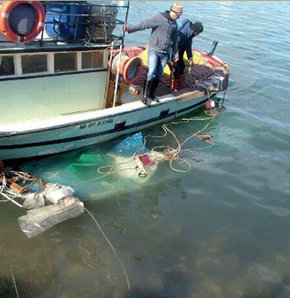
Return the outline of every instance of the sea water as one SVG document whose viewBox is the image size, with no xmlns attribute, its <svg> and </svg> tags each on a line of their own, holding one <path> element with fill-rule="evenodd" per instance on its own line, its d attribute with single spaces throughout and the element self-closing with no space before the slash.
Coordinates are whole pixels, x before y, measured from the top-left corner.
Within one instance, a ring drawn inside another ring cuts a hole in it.
<svg viewBox="0 0 290 298">
<path fill-rule="evenodd" d="M 182 146 L 181 158 L 170 166 L 169 162 L 161 162 L 152 176 L 144 181 L 125 171 L 106 176 L 106 166 L 114 166 L 118 162 L 125 161 L 143 145 L 139 135 L 133 137 L 127 151 L 117 142 L 111 142 L 63 154 L 31 160 L 19 166 L 46 180 L 74 186 L 80 199 L 84 201 L 86 207 L 94 216 L 112 243 L 125 267 L 131 284 L 131 291 L 128 291 L 125 277 L 119 262 L 90 216 L 86 214 L 56 226 L 43 234 L 28 240 L 18 227 L 17 218 L 25 212 L 8 203 L 1 203 L 0 230 L 0 294 L 5 297 L 15 297 L 12 279 L 12 269 L 20 297 L 167 297 L 171 298 L 220 297 L 290 297 L 290 239 L 289 235 L 290 217 L 290 105 L 289 91 L 290 61 L 289 42 L 290 38 L 289 19 L 290 3 L 286 1 L 208 1 L 181 1 L 185 11 L 180 20 L 186 18 L 204 23 L 204 32 L 195 38 L 193 46 L 204 51 L 209 51 L 213 40 L 219 41 L 215 54 L 230 64 L 230 81 L 224 104 L 225 108 L 209 126 L 205 132 L 212 135 L 215 141 L 214 147 L 193 138 Z M 135 23 L 156 13 L 168 9 L 172 3 L 167 1 L 132 1 L 128 23 Z M 170 133 L 165 136 L 161 125 L 142 132 L 143 136 L 164 136 L 147 138 L 146 148 L 150 150 L 158 146 L 177 148 L 176 140 Z M 197 131 L 203 128 L 207 121 L 180 121 L 168 126 L 181 143 Z M 126 45 L 146 44 L 150 34 L 149 30 L 126 35 Z M 204 113 L 187 116 L 203 118 Z"/>
</svg>

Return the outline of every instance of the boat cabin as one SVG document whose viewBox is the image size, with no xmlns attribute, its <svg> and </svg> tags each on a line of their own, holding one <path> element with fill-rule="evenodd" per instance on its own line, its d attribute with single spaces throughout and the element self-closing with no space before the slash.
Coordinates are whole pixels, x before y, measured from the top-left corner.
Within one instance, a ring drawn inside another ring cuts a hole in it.
<svg viewBox="0 0 290 298">
<path fill-rule="evenodd" d="M 4 54 L 0 55 L 0 80 L 1 94 L 0 109 L 6 113 L 1 116 L 1 122 L 19 121 L 28 120 L 34 117 L 41 118 L 51 116 L 104 108 L 104 100 L 107 75 L 107 51 L 103 49 L 98 50 L 57 51 L 14 53 Z"/>
<path fill-rule="evenodd" d="M 0 109 L 6 113 L 1 117 L 1 122 L 21 121 L 36 118 L 50 117 L 55 115 L 72 113 L 105 108 L 105 95 L 108 72 L 109 47 L 114 48 L 118 47 L 122 41 L 122 33 L 120 28 L 124 21 L 116 19 L 118 11 L 122 9 L 126 11 L 128 6 L 118 6 L 115 1 L 40 1 L 5 1 L 0 8 L 2 18 L 0 22 L 1 35 L 0 40 L 0 82 L 1 94 Z M 36 18 L 36 24 L 43 21 L 43 25 L 30 29 L 34 26 L 28 21 Z M 14 32 L 29 32 L 32 30 L 37 31 L 28 38 L 26 34 Z M 4 25 L 3 13 L 11 14 Z M 112 35 L 114 29 L 118 30 L 119 34 Z M 28 22 L 23 22 L 26 16 Z"/>
</svg>

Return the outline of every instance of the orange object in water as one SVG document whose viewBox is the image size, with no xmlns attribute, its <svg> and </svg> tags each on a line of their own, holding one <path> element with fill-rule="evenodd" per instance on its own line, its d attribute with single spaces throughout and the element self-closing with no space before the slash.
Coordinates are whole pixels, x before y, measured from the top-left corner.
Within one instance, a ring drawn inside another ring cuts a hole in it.
<svg viewBox="0 0 290 298">
<path fill-rule="evenodd" d="M 206 109 L 211 110 L 215 109 L 216 105 L 214 101 L 210 99 L 210 101 L 209 99 L 206 103 Z"/>
<path fill-rule="evenodd" d="M 27 189 L 14 182 L 10 184 L 10 188 L 15 191 L 15 192 L 20 194 L 28 191 L 27 190 Z"/>
<path fill-rule="evenodd" d="M 210 110 L 211 108 L 211 101 L 209 100 L 207 101 L 205 107 L 206 105 L 206 109 Z"/>
</svg>

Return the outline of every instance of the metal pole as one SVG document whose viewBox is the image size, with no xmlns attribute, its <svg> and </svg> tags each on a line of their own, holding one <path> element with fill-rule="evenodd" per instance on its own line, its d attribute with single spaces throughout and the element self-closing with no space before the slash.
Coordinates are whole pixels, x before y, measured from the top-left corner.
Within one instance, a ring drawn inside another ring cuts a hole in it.
<svg viewBox="0 0 290 298">
<path fill-rule="evenodd" d="M 127 9 L 125 19 L 125 23 L 127 23 L 128 17 L 130 6 L 130 1 L 127 1 Z M 125 31 L 123 31 L 122 42 L 123 47 L 124 45 Z"/>
<path fill-rule="evenodd" d="M 116 103 L 117 94 L 119 83 L 120 70 L 121 54 L 122 56 L 123 43 L 120 47 L 120 50 L 118 60 L 118 64 L 117 73 L 115 81 L 114 97 L 113 100 L 113 107 L 115 107 Z"/>
<path fill-rule="evenodd" d="M 3 193 L 0 194 L 0 195 L 4 197 L 6 199 L 10 201 L 16 205 L 21 208 L 23 208 L 23 206 L 8 196 Z"/>
<path fill-rule="evenodd" d="M 123 31 L 122 40 L 122 42 L 120 48 L 118 63 L 117 76 L 116 74 L 115 85 L 114 94 L 113 103 L 113 107 L 115 107 L 116 103 L 117 93 L 119 84 L 120 70 L 120 64 L 121 60 L 122 52 L 124 45 L 125 31 Z M 130 1 L 127 1 L 127 9 L 125 19 L 125 23 L 127 23 L 129 11 L 130 5 Z"/>
<path fill-rule="evenodd" d="M 218 44 L 218 41 L 214 41 L 212 45 L 212 47 L 208 54 L 208 55 L 212 56 L 214 53 Z"/>
</svg>

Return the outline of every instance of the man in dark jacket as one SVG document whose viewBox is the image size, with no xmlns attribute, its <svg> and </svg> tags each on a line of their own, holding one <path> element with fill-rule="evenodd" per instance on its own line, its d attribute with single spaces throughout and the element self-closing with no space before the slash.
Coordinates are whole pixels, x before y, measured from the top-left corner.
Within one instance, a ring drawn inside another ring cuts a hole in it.
<svg viewBox="0 0 290 298">
<path fill-rule="evenodd" d="M 162 77 L 164 69 L 169 59 L 176 61 L 178 60 L 178 29 L 176 20 L 181 16 L 183 9 L 179 3 L 174 3 L 169 10 L 158 14 L 135 25 L 124 25 L 124 31 L 130 33 L 151 28 L 152 30 L 149 42 L 148 61 L 148 70 L 147 79 L 144 85 L 144 91 L 143 89 L 144 96 L 142 102 L 147 105 L 147 98 L 158 101 L 154 96 L 155 91 Z"/>
<path fill-rule="evenodd" d="M 203 30 L 203 25 L 199 22 L 193 23 L 186 18 L 182 23 L 182 25 L 178 32 L 178 44 L 179 58 L 177 64 L 171 84 L 171 90 L 176 92 L 179 86 L 180 90 L 185 88 L 185 77 L 184 73 L 185 65 L 183 57 L 186 51 L 190 66 L 193 66 L 192 43 L 193 38 L 200 34 Z"/>
</svg>

